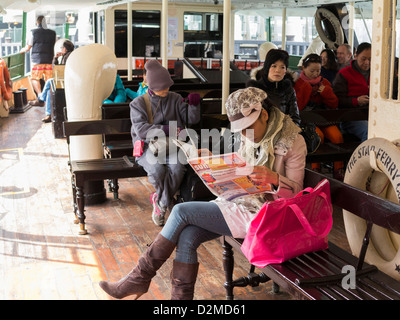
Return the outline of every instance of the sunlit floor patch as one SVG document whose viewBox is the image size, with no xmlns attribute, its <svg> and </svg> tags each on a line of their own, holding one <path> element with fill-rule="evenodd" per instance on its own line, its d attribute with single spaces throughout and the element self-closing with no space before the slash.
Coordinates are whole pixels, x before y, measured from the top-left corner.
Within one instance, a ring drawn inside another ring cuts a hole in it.
<svg viewBox="0 0 400 320">
<path fill-rule="evenodd" d="M 24 175 L 25 169 L 23 163 L 23 148 L 13 148 L 11 149 L 4 149 L 0 150 L 0 196 L 16 195 L 20 194 L 29 193 L 30 189 L 25 174 Z"/>
</svg>

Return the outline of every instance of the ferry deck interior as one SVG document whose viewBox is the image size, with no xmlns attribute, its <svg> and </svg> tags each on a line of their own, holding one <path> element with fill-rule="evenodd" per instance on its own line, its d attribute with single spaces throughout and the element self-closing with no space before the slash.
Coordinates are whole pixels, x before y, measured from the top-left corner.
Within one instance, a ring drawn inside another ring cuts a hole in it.
<svg viewBox="0 0 400 320">
<path fill-rule="evenodd" d="M 44 107 L 32 106 L 22 112 L 0 117 L 0 300 L 112 300 L 97 284 L 102 280 L 117 281 L 135 266 L 139 256 L 143 253 L 161 229 L 153 223 L 151 216 L 152 208 L 150 196 L 154 189 L 146 177 L 119 179 L 119 198 L 115 200 L 108 190 L 105 202 L 85 205 L 87 235 L 78 235 L 79 227 L 74 222 L 72 200 L 71 177 L 68 165 L 69 157 L 66 137 L 55 137 L 54 124 L 42 122 Z M 222 256 L 223 249 L 219 239 L 203 243 L 198 250 L 200 266 L 195 293 L 195 300 L 225 300 L 225 295 Z M 174 254 L 153 278 L 149 291 L 140 298 L 146 300 L 170 300 L 170 272 Z M 271 281 L 256 287 L 236 287 L 235 300 L 292 300 L 291 296 L 285 292 L 273 293 Z M 334 208 L 334 222 L 328 240 L 345 250 L 351 252 L 346 236 L 341 209 Z M 234 277 L 246 275 L 251 264 L 242 256 L 238 254 L 235 258 Z M 13 9 L 12 1 L 16 4 L 23 2 L 4 0 L 4 10 Z M 39 1 L 28 0 L 27 7 L 37 5 Z M 68 5 L 77 4 L 84 1 L 69 1 Z M 42 4 L 46 4 L 46 0 L 41 0 Z M 323 169 L 329 175 L 329 169 Z M 120 1 L 122 5 L 128 1 Z"/>
</svg>

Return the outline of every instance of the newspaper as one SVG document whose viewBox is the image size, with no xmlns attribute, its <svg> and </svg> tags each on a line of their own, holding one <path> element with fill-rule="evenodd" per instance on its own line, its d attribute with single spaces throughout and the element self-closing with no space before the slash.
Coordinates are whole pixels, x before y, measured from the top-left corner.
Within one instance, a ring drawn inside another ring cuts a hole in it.
<svg viewBox="0 0 400 320">
<path fill-rule="evenodd" d="M 200 157 L 196 158 L 188 159 L 188 162 L 212 193 L 219 197 L 229 200 L 242 196 L 253 194 L 269 192 L 270 193 L 274 192 L 273 186 L 269 183 L 261 185 L 257 184 L 249 176 L 253 170 L 253 166 L 249 165 L 238 153 L 227 153 L 229 154 L 213 155 Z"/>
<path fill-rule="evenodd" d="M 269 183 L 261 185 L 254 182 L 249 176 L 253 170 L 253 166 L 249 165 L 237 152 L 218 155 L 214 155 L 207 149 L 198 149 L 192 144 L 173 139 L 174 143 L 183 151 L 187 158 L 188 162 L 195 172 L 214 195 L 229 200 L 245 195 L 261 193 L 273 193 L 274 187 Z"/>
</svg>

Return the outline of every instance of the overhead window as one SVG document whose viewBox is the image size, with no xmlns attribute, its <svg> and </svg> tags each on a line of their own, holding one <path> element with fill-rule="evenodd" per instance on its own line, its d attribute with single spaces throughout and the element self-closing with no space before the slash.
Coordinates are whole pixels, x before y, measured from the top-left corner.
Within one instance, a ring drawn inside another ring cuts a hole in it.
<svg viewBox="0 0 400 320">
<path fill-rule="evenodd" d="M 149 11 L 133 10 L 132 13 L 132 55 L 142 57 L 160 57 L 160 11 Z M 115 10 L 115 53 L 117 57 L 127 57 L 127 10 Z"/>
<path fill-rule="evenodd" d="M 223 15 L 219 13 L 201 13 L 197 12 L 193 13 L 189 12 L 184 12 L 184 57 L 207 57 L 218 58 L 222 57 L 222 42 L 223 20 Z"/>
</svg>

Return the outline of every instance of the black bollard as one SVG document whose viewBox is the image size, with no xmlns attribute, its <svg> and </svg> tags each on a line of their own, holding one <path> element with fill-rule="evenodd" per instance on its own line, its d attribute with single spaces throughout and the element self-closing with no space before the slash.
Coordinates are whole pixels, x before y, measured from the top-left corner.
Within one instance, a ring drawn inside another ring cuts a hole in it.
<svg viewBox="0 0 400 320">
<path fill-rule="evenodd" d="M 27 96 L 27 88 L 21 88 L 18 90 L 22 92 L 23 104 L 25 107 L 28 103 Z"/>
<path fill-rule="evenodd" d="M 24 102 L 24 96 L 26 97 L 26 89 L 24 88 L 22 88 L 17 91 L 13 91 L 14 103 L 14 107 L 12 108 L 10 108 L 10 113 L 23 113 L 29 109 L 31 107 L 26 98 L 25 98 L 26 100 Z"/>
<path fill-rule="evenodd" d="M 19 90 L 17 91 L 13 91 L 14 99 L 14 109 L 16 110 L 20 110 L 22 111 L 24 105 L 23 100 L 23 92 Z"/>
</svg>

